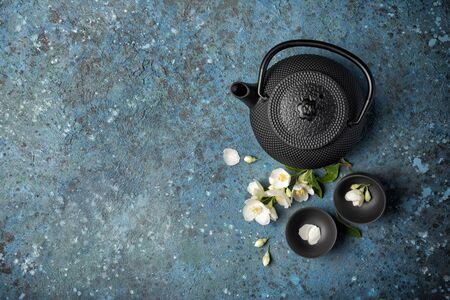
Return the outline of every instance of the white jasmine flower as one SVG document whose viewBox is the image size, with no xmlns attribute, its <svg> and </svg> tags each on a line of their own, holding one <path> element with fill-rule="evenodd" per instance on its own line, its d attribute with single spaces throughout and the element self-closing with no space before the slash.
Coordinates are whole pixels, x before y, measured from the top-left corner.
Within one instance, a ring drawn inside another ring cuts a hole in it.
<svg viewBox="0 0 450 300">
<path fill-rule="evenodd" d="M 240 157 L 238 153 L 235 149 L 229 148 L 227 148 L 223 150 L 223 156 L 224 160 L 227 165 L 232 166 L 238 164 L 240 160 Z"/>
<path fill-rule="evenodd" d="M 269 248 L 268 248 L 262 259 L 262 262 L 264 266 L 267 266 L 270 262 L 271 258 L 270 255 Z"/>
<path fill-rule="evenodd" d="M 268 238 L 260 238 L 262 239 L 258 239 L 255 243 L 254 246 L 259 248 L 263 246 L 268 240 Z"/>
<path fill-rule="evenodd" d="M 314 195 L 314 191 L 312 187 L 306 184 L 302 183 L 297 183 L 297 184 L 293 186 L 292 193 L 292 195 L 295 200 L 299 202 L 302 202 L 308 200 L 309 196 L 310 195 Z"/>
<path fill-rule="evenodd" d="M 360 190 L 356 189 L 355 190 L 351 190 L 346 193 L 345 195 L 345 199 L 348 201 L 352 201 L 354 207 L 355 206 L 362 206 L 362 205 L 364 201 L 364 195 Z"/>
<path fill-rule="evenodd" d="M 253 199 L 255 199 L 259 200 L 266 195 L 263 187 L 257 180 L 254 180 L 248 185 L 247 190 L 252 196 Z"/>
<path fill-rule="evenodd" d="M 277 189 L 285 188 L 289 186 L 291 179 L 291 177 L 289 173 L 283 169 L 282 168 L 278 168 L 278 169 L 273 170 L 269 178 L 269 181 L 272 186 Z"/>
<path fill-rule="evenodd" d="M 250 164 L 256 161 L 257 159 L 256 157 L 247 155 L 247 156 L 244 157 L 244 161 L 249 164 Z"/>
<path fill-rule="evenodd" d="M 271 210 L 263 204 L 263 203 L 256 199 L 250 199 L 246 200 L 245 205 L 243 209 L 243 213 L 244 219 L 248 222 L 250 222 L 254 220 L 258 223 L 262 225 L 267 225 L 270 223 L 271 217 Z"/>
<path fill-rule="evenodd" d="M 284 189 L 274 189 L 266 191 L 266 195 L 270 197 L 275 197 L 276 201 L 285 208 L 289 208 L 290 207 L 292 203 L 292 199 L 286 195 L 286 194 Z"/>
</svg>

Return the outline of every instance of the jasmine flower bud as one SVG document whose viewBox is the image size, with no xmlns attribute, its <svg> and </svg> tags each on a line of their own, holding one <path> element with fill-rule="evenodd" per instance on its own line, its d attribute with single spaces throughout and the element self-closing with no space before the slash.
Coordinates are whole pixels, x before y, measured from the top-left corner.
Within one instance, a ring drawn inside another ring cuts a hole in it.
<svg viewBox="0 0 450 300">
<path fill-rule="evenodd" d="M 268 248 L 262 259 L 263 266 L 265 266 L 269 265 L 271 259 L 270 255 L 269 248 Z"/>
<path fill-rule="evenodd" d="M 249 164 L 253 163 L 259 158 L 252 156 L 248 155 L 244 157 L 244 161 Z"/>
<path fill-rule="evenodd" d="M 365 195 L 365 201 L 368 202 L 371 200 L 371 196 L 370 192 L 368 188 L 366 188 Z"/>
<path fill-rule="evenodd" d="M 258 247 L 262 247 L 268 240 L 268 238 L 261 238 L 263 239 L 259 239 L 255 242 L 254 246 L 260 248 Z"/>
</svg>

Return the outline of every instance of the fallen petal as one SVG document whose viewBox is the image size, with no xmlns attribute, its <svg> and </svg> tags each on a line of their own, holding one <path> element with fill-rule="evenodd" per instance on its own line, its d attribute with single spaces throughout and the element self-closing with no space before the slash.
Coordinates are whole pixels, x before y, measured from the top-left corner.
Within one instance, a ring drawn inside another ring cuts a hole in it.
<svg viewBox="0 0 450 300">
<path fill-rule="evenodd" d="M 227 148 L 223 150 L 223 156 L 224 160 L 227 165 L 232 166 L 238 164 L 240 160 L 240 157 L 238 153 L 235 149 L 229 148 Z"/>
<path fill-rule="evenodd" d="M 315 245 L 319 240 L 321 236 L 320 229 L 320 228 L 314 225 L 313 226 L 309 232 L 308 243 L 311 245 Z"/>
<path fill-rule="evenodd" d="M 299 229 L 299 233 L 300 237 L 304 240 L 308 240 L 309 236 L 309 231 L 315 226 L 310 224 L 305 224 Z"/>
</svg>

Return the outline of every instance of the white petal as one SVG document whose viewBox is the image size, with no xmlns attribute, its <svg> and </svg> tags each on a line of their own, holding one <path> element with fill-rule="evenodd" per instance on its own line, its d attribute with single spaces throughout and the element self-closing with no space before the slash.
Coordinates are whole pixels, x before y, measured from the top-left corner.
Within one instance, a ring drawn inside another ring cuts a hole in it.
<svg viewBox="0 0 450 300">
<path fill-rule="evenodd" d="M 307 184 L 303 183 L 299 183 L 294 186 L 295 187 L 296 185 L 299 189 L 300 187 L 305 189 L 308 193 L 308 194 L 313 195 L 314 195 L 314 191 L 312 187 Z"/>
<path fill-rule="evenodd" d="M 307 189 L 308 186 L 304 184 L 295 184 L 293 188 L 293 197 L 296 201 L 301 202 L 308 200 L 309 196 Z M 300 191 L 298 190 L 304 190 L 304 194 L 302 195 L 297 195 L 296 191 Z"/>
<path fill-rule="evenodd" d="M 364 196 L 362 192 L 358 190 L 349 190 L 345 195 L 345 199 L 348 201 L 360 201 L 361 199 L 364 200 Z"/>
<path fill-rule="evenodd" d="M 298 197 L 294 197 L 296 201 L 301 202 L 308 200 L 309 196 L 309 194 L 307 193 L 303 194 L 302 196 Z"/>
<path fill-rule="evenodd" d="M 309 232 L 308 243 L 311 245 L 315 245 L 319 240 L 321 236 L 320 229 L 320 228 L 314 225 L 313 226 Z"/>
<path fill-rule="evenodd" d="M 258 200 L 256 198 L 252 197 L 250 198 L 245 200 L 244 203 L 246 204 L 251 201 L 254 200 Z"/>
<path fill-rule="evenodd" d="M 252 211 L 251 209 L 252 209 L 251 207 L 247 206 L 246 205 L 243 209 L 243 214 L 245 221 L 250 222 L 254 220 L 255 216 Z"/>
<path fill-rule="evenodd" d="M 269 179 L 270 184 L 274 186 L 276 189 L 285 188 L 289 186 L 291 178 L 290 174 L 282 168 L 279 168 L 272 171 L 270 176 Z"/>
<path fill-rule="evenodd" d="M 268 225 L 270 222 L 270 215 L 268 211 L 264 211 L 255 217 L 255 221 L 261 225 Z"/>
<path fill-rule="evenodd" d="M 360 199 L 358 200 L 352 201 L 353 206 L 358 206 L 358 207 L 362 206 L 363 202 L 364 204 L 364 199 Z"/>
<path fill-rule="evenodd" d="M 262 198 L 264 195 L 264 189 L 262 185 L 256 180 L 254 180 L 248 185 L 247 190 L 252 196 L 256 196 L 258 198 Z"/>
<path fill-rule="evenodd" d="M 284 208 L 288 208 L 291 206 L 292 200 L 292 199 L 287 196 L 284 189 L 273 189 L 275 190 L 270 190 L 266 191 L 266 195 L 270 197 L 275 197 L 278 204 L 282 205 Z"/>
<path fill-rule="evenodd" d="M 255 199 L 247 199 L 245 202 L 246 204 L 243 209 L 243 213 L 244 219 L 248 222 L 252 221 L 254 220 L 256 216 L 253 211 L 253 208 L 256 206 L 263 205 L 261 202 Z"/>
<path fill-rule="evenodd" d="M 258 205 L 260 203 L 262 204 L 259 200 L 252 197 L 250 198 L 246 200 L 245 199 L 245 204 L 248 205 Z"/>
<path fill-rule="evenodd" d="M 291 202 L 290 202 L 289 198 L 285 197 L 280 197 L 278 198 L 277 199 L 277 203 L 278 203 L 283 206 L 283 207 L 287 209 L 288 208 L 291 206 Z"/>
<path fill-rule="evenodd" d="M 293 196 L 296 201 L 301 202 L 308 200 L 309 195 L 307 195 L 309 194 L 305 192 L 304 194 L 300 196 L 296 195 L 295 191 L 293 195 Z"/>
<path fill-rule="evenodd" d="M 231 166 L 235 165 L 239 163 L 240 159 L 238 152 L 235 149 L 227 148 L 223 150 L 223 156 L 224 160 L 227 165 Z"/>
<path fill-rule="evenodd" d="M 266 195 L 270 197 L 277 195 L 277 191 L 279 190 L 274 189 L 270 189 L 270 188 L 269 186 L 269 190 L 266 191 Z"/>
<path fill-rule="evenodd" d="M 300 237 L 304 240 L 308 240 L 309 236 L 309 231 L 315 226 L 310 224 L 309 224 L 305 224 L 299 229 L 299 233 Z"/>
</svg>

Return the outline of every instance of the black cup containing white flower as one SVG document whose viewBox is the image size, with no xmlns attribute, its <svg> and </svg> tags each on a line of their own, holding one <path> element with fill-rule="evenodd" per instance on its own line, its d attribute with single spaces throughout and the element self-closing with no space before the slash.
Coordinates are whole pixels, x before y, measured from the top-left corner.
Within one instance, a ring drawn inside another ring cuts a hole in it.
<svg viewBox="0 0 450 300">
<path fill-rule="evenodd" d="M 296 211 L 290 218 L 286 226 L 285 234 L 289 246 L 298 255 L 308 258 L 315 258 L 325 254 L 332 249 L 337 237 L 337 227 L 332 217 L 326 212 L 321 209 L 313 207 L 308 207 Z"/>
<path fill-rule="evenodd" d="M 386 196 L 382 185 L 375 177 L 364 173 L 352 173 L 342 178 L 337 184 L 334 193 L 333 199 L 336 211 L 343 220 L 356 224 L 367 224 L 375 221 L 383 214 L 386 204 Z"/>
</svg>

